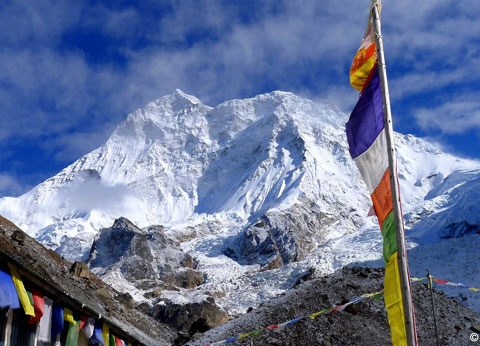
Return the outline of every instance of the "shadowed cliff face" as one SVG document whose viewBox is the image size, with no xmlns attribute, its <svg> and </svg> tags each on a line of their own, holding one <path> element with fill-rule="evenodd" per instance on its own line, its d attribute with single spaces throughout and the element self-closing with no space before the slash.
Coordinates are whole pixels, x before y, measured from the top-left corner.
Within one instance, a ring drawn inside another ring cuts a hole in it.
<svg viewBox="0 0 480 346">
<path fill-rule="evenodd" d="M 277 268 L 287 264 L 299 261 L 315 246 L 315 240 L 322 242 L 328 234 L 326 230 L 334 222 L 344 216 L 340 215 L 334 219 L 323 213 L 313 201 L 302 197 L 301 202 L 284 211 L 271 211 L 259 218 L 244 230 L 238 249 L 227 249 L 226 254 L 239 261 L 251 264 L 259 264 L 262 270 Z"/>
</svg>

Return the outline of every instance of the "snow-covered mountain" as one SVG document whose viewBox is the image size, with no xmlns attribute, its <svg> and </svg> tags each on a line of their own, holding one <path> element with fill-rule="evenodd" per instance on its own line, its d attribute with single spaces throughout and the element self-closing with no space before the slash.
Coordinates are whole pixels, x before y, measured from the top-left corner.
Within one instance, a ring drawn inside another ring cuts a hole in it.
<svg viewBox="0 0 480 346">
<path fill-rule="evenodd" d="M 42 243 L 70 259 L 87 260 L 93 242 L 103 228 L 110 227 L 117 218 L 124 217 L 140 228 L 158 225 L 199 263 L 197 269 L 206 273 L 206 279 L 199 289 L 219 292 L 217 302 L 232 314 L 243 312 L 245 307 L 276 294 L 313 269 L 323 274 L 351 263 L 381 263 L 381 237 L 375 217 L 367 217 L 370 203 L 366 189 L 348 152 L 344 128 L 348 116 L 334 107 L 316 103 L 289 93 L 278 91 L 248 99 L 227 101 L 213 108 L 205 105 L 195 97 L 177 90 L 171 95 L 163 97 L 132 113 L 119 125 L 105 144 L 84 156 L 54 176 L 18 198 L 5 197 L 0 200 L 0 212 Z M 396 134 L 400 184 L 414 275 L 423 275 L 425 269 L 451 280 L 468 280 L 478 286 L 479 269 L 469 259 L 480 261 L 478 251 L 469 251 L 469 244 L 479 244 L 480 220 L 480 162 L 463 159 L 447 154 L 421 139 L 408 135 Z M 423 268 L 428 261 L 444 252 L 445 263 L 432 261 L 430 268 Z M 448 272 L 441 268 L 452 268 L 452 262 L 458 270 Z M 480 311 L 480 300 L 473 297 L 474 304 Z M 462 263 L 467 257 L 470 268 Z"/>
<path fill-rule="evenodd" d="M 309 201 L 327 216 L 342 224 L 343 228 L 353 231 L 362 222 L 367 202 L 366 194 L 346 199 L 341 197 L 361 184 L 347 153 L 343 133 L 344 116 L 333 108 L 319 105 L 291 94 L 280 92 L 259 96 L 253 99 L 228 101 L 214 108 L 204 105 L 197 99 L 178 90 L 172 95 L 160 98 L 128 116 L 118 127 L 104 145 L 81 158 L 62 171 L 19 198 L 3 198 L 0 203 L 1 212 L 43 243 L 70 258 L 79 258 L 85 255 L 99 229 L 111 225 L 116 218 L 124 216 L 140 227 L 161 224 L 168 228 L 181 225 L 227 221 L 242 226 L 263 215 L 268 211 L 288 209 L 302 199 Z M 343 213 L 343 219 L 336 218 L 338 212 Z M 333 205 L 337 205 L 333 214 Z"/>
</svg>

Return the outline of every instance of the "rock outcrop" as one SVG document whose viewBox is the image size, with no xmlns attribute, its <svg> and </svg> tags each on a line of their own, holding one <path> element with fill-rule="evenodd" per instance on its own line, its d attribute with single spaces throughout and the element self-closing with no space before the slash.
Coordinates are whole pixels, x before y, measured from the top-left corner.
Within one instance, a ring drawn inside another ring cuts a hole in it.
<svg viewBox="0 0 480 346">
<path fill-rule="evenodd" d="M 118 218 L 110 228 L 102 229 L 99 236 L 93 244 L 90 253 L 88 264 L 93 271 L 102 277 L 109 273 L 117 271 L 128 281 L 140 289 L 144 290 L 164 288 L 193 288 L 203 283 L 204 279 L 202 273 L 194 269 L 195 264 L 190 255 L 184 253 L 177 242 L 170 239 L 165 235 L 161 226 L 152 226 L 143 230 L 137 227 L 126 218 Z"/>
</svg>

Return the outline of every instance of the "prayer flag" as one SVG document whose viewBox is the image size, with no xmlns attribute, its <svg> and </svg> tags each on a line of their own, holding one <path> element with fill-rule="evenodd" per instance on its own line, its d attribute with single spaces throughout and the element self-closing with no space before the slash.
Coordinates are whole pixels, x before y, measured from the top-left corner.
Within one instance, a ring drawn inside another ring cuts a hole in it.
<svg viewBox="0 0 480 346">
<path fill-rule="evenodd" d="M 79 329 L 80 321 L 74 321 L 74 323 L 69 323 L 69 325 L 66 339 L 65 346 L 77 346 L 79 337 Z"/>
<path fill-rule="evenodd" d="M 100 320 L 96 320 L 95 322 L 93 335 L 91 336 L 90 341 L 90 342 L 94 344 L 97 343 L 102 344 L 100 345 L 105 346 L 104 337 L 103 339 L 102 330 L 102 321 Z"/>
<path fill-rule="evenodd" d="M 44 306 L 43 315 L 40 320 L 38 330 L 38 341 L 46 343 L 51 343 L 51 323 L 52 311 L 53 301 L 49 298 L 45 296 L 44 299 Z"/>
<path fill-rule="evenodd" d="M 91 318 L 88 318 L 84 316 L 82 318 L 82 323 L 84 320 L 84 323 L 81 329 L 84 335 L 89 339 L 93 336 L 95 328 L 95 319 Z"/>
<path fill-rule="evenodd" d="M 13 309 L 16 309 L 20 307 L 20 302 L 18 298 L 17 292 L 12 278 L 10 274 L 0 269 L 0 307 L 9 307 Z"/>
<path fill-rule="evenodd" d="M 64 308 L 57 304 L 54 304 L 52 312 L 51 332 L 52 338 L 56 338 L 62 331 L 64 326 Z"/>
<path fill-rule="evenodd" d="M 88 346 L 89 344 L 89 340 L 84 333 L 79 333 L 79 336 L 77 342 L 77 346 Z"/>
<path fill-rule="evenodd" d="M 17 292 L 18 297 L 26 315 L 34 317 L 35 315 L 34 307 L 29 298 L 26 290 L 22 280 L 15 267 L 9 263 L 9 267 L 13 282 Z"/>
<path fill-rule="evenodd" d="M 39 321 L 43 315 L 45 306 L 44 298 L 43 294 L 42 294 L 36 290 L 32 290 L 32 295 L 34 308 L 35 316 L 30 316 L 29 320 L 28 321 L 29 324 L 33 324 Z"/>
<path fill-rule="evenodd" d="M 369 74 L 377 60 L 375 39 L 373 34 L 372 19 L 372 15 L 370 14 L 366 30 L 361 42 L 361 44 L 352 62 L 350 70 L 350 82 L 352 87 L 357 90 L 361 91 L 366 83 Z"/>
<path fill-rule="evenodd" d="M 116 346 L 116 340 L 114 335 L 110 333 L 109 336 L 109 346 Z"/>
<path fill-rule="evenodd" d="M 67 322 L 71 324 L 75 324 L 76 322 L 73 316 L 73 312 L 70 309 L 66 308 L 64 310 L 64 322 Z"/>
<path fill-rule="evenodd" d="M 109 332 L 109 328 L 107 324 L 104 321 L 102 328 L 102 333 L 103 339 L 105 342 L 105 346 L 109 346 L 110 344 Z"/>
<path fill-rule="evenodd" d="M 124 341 L 119 338 L 120 337 L 115 336 L 115 346 L 124 346 L 126 345 Z"/>
<path fill-rule="evenodd" d="M 87 317 L 84 315 L 82 315 L 80 319 L 79 328 L 79 330 L 82 330 L 85 325 L 86 321 L 87 321 Z"/>
</svg>

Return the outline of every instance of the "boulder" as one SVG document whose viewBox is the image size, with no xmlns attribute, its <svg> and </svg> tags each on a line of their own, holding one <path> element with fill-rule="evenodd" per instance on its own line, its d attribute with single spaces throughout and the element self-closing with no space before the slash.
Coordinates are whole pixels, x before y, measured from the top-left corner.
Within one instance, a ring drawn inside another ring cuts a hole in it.
<svg viewBox="0 0 480 346">
<path fill-rule="evenodd" d="M 193 335 L 196 333 L 202 333 L 210 329 L 218 326 L 224 323 L 228 320 L 228 316 L 226 312 L 220 309 L 216 304 L 213 298 L 210 297 L 205 300 L 200 302 L 195 302 L 184 304 L 180 304 L 167 300 L 162 300 L 152 307 L 150 311 L 153 317 L 181 332 Z"/>
</svg>

